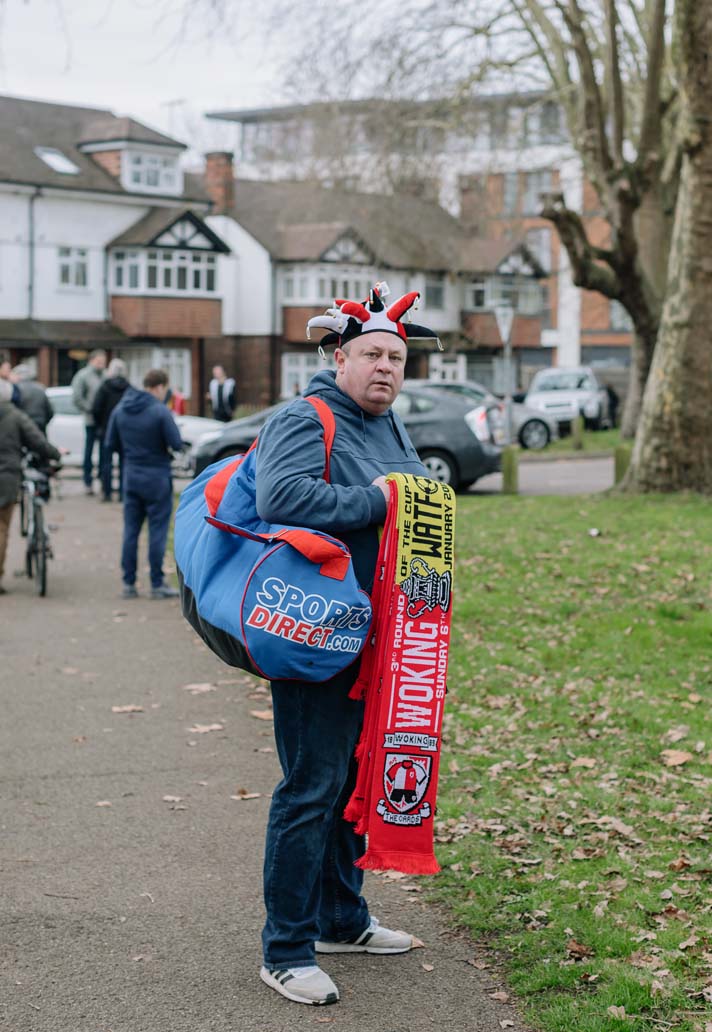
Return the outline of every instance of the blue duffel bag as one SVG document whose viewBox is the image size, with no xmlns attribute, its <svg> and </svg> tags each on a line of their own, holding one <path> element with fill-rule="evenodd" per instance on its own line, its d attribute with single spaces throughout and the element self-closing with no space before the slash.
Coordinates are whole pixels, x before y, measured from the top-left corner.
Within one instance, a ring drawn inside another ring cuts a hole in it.
<svg viewBox="0 0 712 1032">
<path fill-rule="evenodd" d="M 183 491 L 175 520 L 175 551 L 183 614 L 203 640 L 225 662 L 270 680 L 294 679 L 319 682 L 332 678 L 355 660 L 367 639 L 372 616 L 370 597 L 358 586 L 347 547 L 335 537 L 306 528 L 269 524 L 260 519 L 255 504 L 255 442 L 246 454 L 211 465 Z M 324 476 L 328 481 L 330 452 L 334 434 L 334 415 L 322 399 L 310 398 L 324 425 L 326 460 Z"/>
</svg>

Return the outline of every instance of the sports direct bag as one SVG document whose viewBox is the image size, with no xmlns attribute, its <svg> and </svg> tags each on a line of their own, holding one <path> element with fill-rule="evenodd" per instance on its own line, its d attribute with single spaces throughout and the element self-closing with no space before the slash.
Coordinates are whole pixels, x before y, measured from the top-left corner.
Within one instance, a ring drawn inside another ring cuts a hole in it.
<svg viewBox="0 0 712 1032">
<path fill-rule="evenodd" d="M 183 492 L 175 520 L 175 550 L 183 614 L 203 640 L 225 662 L 270 680 L 295 679 L 318 682 L 329 679 L 351 664 L 361 651 L 367 637 L 372 615 L 370 600 L 355 578 L 348 549 L 341 541 L 318 531 L 265 523 L 258 515 L 255 498 L 255 442 L 246 454 L 211 465 Z M 328 482 L 330 452 L 334 434 L 334 415 L 322 400 L 309 397 L 323 423 L 326 454 L 324 477 Z"/>
</svg>

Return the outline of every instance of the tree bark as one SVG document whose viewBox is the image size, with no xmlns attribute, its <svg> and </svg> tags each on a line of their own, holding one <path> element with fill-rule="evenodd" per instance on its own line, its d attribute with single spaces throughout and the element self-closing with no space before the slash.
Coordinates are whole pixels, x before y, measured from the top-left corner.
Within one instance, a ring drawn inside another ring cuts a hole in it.
<svg viewBox="0 0 712 1032">
<path fill-rule="evenodd" d="M 642 410 L 631 463 L 623 489 L 641 491 L 674 491 L 686 489 L 712 494 L 712 347 L 709 340 L 712 329 L 712 130 L 709 101 L 712 90 L 712 0 L 677 0 L 675 11 L 675 31 L 682 121 L 685 146 L 667 279 L 667 293 L 658 340 L 644 396 Z"/>
</svg>

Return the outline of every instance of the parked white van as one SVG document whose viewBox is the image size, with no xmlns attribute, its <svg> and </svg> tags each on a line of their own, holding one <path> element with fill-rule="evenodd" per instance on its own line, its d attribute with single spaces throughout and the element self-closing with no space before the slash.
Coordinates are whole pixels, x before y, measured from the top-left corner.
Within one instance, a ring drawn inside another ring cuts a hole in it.
<svg viewBox="0 0 712 1032">
<path fill-rule="evenodd" d="M 526 403 L 556 419 L 559 425 L 568 424 L 579 415 L 583 416 L 587 428 L 598 429 L 611 426 L 609 402 L 607 391 L 599 382 L 590 367 L 553 367 L 540 370 L 535 376 L 526 395 Z"/>
</svg>

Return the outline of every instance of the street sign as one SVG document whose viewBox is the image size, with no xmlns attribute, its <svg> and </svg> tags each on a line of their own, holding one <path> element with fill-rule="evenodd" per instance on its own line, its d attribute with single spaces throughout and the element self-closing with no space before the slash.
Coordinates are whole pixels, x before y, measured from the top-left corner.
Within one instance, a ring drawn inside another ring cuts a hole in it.
<svg viewBox="0 0 712 1032">
<path fill-rule="evenodd" d="M 510 336 L 514 315 L 514 311 L 513 307 L 506 305 L 497 305 L 494 310 L 499 333 L 503 344 L 506 344 Z"/>
</svg>

